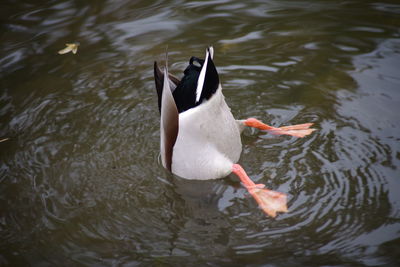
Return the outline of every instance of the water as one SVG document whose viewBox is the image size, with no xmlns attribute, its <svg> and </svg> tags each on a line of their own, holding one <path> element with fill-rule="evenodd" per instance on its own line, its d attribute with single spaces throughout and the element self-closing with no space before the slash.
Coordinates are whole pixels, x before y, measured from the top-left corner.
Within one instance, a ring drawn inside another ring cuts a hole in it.
<svg viewBox="0 0 400 267">
<path fill-rule="evenodd" d="M 139 265 L 178 266 L 309 266 L 400 265 L 400 179 L 400 125 L 398 115 L 400 111 L 400 5 L 395 1 L 191 1 L 120 1 L 38 1 L 18 2 L 6 1 L 1 4 L 0 67 L 0 139 L 10 138 L 0 143 L 0 265 L 132 266 Z M 318 130 L 306 138 L 275 137 L 261 132 L 246 130 L 243 135 L 244 148 L 240 162 L 253 180 L 289 195 L 289 212 L 272 219 L 262 213 L 233 175 L 216 181 L 186 181 L 168 174 L 159 164 L 159 116 L 152 72 L 153 60 L 162 61 L 168 46 L 171 71 L 180 77 L 191 55 L 203 56 L 206 45 L 215 45 L 215 60 L 227 100 L 236 118 L 256 117 L 274 125 L 314 122 Z M 58 55 L 57 51 L 76 40 L 81 44 L 77 54 Z"/>
</svg>

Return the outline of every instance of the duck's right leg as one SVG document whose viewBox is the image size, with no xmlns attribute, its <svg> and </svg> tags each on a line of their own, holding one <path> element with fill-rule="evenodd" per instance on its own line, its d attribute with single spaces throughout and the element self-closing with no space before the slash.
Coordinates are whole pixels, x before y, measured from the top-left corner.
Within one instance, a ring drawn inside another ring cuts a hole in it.
<svg viewBox="0 0 400 267">
<path fill-rule="evenodd" d="M 313 124 L 314 123 L 307 123 L 295 125 L 279 127 L 280 128 L 273 127 L 266 124 L 254 118 L 247 118 L 249 119 L 237 121 L 240 123 L 245 126 L 256 128 L 270 133 L 276 135 L 288 135 L 298 137 L 303 137 L 308 135 L 312 133 L 316 129 L 310 128 Z"/>
</svg>

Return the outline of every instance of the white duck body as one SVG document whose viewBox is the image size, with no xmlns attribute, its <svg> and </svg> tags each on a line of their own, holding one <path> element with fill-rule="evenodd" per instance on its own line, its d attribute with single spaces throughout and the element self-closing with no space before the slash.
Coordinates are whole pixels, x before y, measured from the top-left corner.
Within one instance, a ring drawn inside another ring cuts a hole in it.
<svg viewBox="0 0 400 267">
<path fill-rule="evenodd" d="M 266 214 L 275 217 L 277 212 L 287 212 L 286 195 L 267 189 L 261 184 L 255 184 L 248 176 L 242 167 L 236 163 L 240 157 L 242 146 L 240 134 L 246 126 L 268 131 L 276 135 L 284 134 L 292 136 L 303 137 L 313 132 L 312 123 L 301 124 L 276 128 L 265 124 L 254 118 L 250 118 L 240 121 L 235 120 L 224 98 L 217 70 L 213 61 L 213 48 L 209 47 L 206 52 L 206 56 L 204 60 L 194 57 L 190 58 L 188 67 L 184 70 L 184 77 L 180 80 L 168 72 L 167 62 L 163 73 L 158 67 L 155 61 L 154 66 L 154 76 L 158 99 L 158 104 L 161 117 L 160 124 L 160 151 L 162 165 L 174 174 L 186 179 L 199 180 L 205 180 L 225 177 L 232 172 L 237 175 L 246 188 Z"/>
<path fill-rule="evenodd" d="M 179 114 L 179 129 L 177 138 L 173 150 L 171 169 L 173 173 L 183 178 L 202 180 L 213 179 L 225 177 L 232 172 L 232 165 L 239 160 L 242 149 L 242 145 L 240 135 L 241 129 L 238 122 L 234 118 L 224 98 L 221 85 L 219 85 L 217 90 L 211 98 L 200 105 Z"/>
</svg>

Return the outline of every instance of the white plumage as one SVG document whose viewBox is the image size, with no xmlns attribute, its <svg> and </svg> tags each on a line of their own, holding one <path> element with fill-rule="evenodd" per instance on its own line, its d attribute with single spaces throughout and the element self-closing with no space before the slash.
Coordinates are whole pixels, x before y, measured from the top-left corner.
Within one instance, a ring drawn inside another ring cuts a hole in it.
<svg viewBox="0 0 400 267">
<path fill-rule="evenodd" d="M 197 179 L 202 180 L 220 178 L 225 177 L 232 172 L 232 165 L 239 160 L 242 149 L 239 126 L 232 114 L 224 99 L 220 85 L 211 99 L 196 107 L 179 114 L 179 130 L 177 139 L 173 150 L 172 165 L 172 172 L 177 175 L 189 179 Z"/>
</svg>

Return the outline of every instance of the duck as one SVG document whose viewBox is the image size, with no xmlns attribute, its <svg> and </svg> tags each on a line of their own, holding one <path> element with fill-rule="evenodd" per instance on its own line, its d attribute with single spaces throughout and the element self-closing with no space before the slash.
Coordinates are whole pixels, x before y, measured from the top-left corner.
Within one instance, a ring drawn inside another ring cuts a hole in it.
<svg viewBox="0 0 400 267">
<path fill-rule="evenodd" d="M 280 212 L 287 212 L 287 195 L 281 192 L 277 192 L 266 188 L 265 184 L 255 184 L 246 173 L 242 166 L 238 163 L 242 150 L 241 134 L 246 127 L 254 128 L 276 135 L 286 135 L 298 137 L 304 137 L 312 133 L 316 129 L 310 128 L 313 123 L 307 123 L 281 127 L 270 126 L 255 118 L 250 118 L 239 120 L 235 119 L 230 108 L 226 103 L 219 77 L 214 61 L 214 48 L 211 46 L 206 48 L 206 53 L 204 59 L 191 56 L 181 79 L 168 72 L 168 54 L 166 54 L 165 65 L 162 71 L 155 60 L 154 65 L 154 74 L 155 86 L 158 98 L 158 105 L 160 116 L 160 147 L 161 163 L 163 167 L 173 174 L 185 179 L 198 180 L 206 180 L 223 178 L 233 173 L 239 178 L 242 184 L 253 197 L 264 213 L 274 218 Z"/>
</svg>

